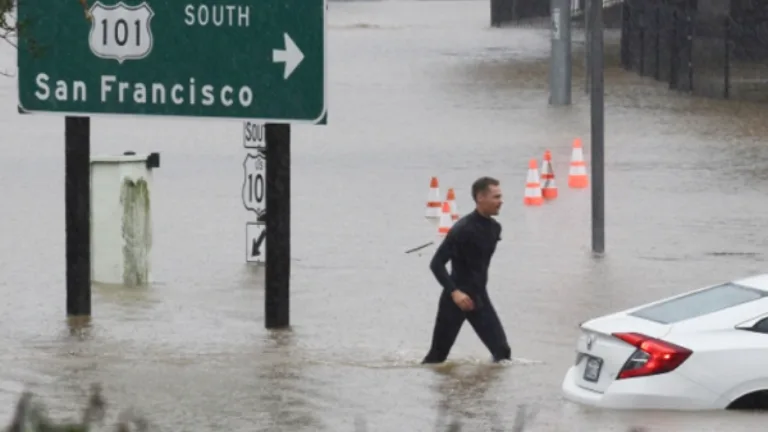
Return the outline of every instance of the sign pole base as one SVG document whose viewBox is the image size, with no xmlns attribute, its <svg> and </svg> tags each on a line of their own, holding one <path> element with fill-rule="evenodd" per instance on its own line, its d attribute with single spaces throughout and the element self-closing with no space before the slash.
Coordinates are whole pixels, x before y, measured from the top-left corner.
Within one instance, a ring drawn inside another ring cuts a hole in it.
<svg viewBox="0 0 768 432">
<path fill-rule="evenodd" d="M 267 329 L 277 329 L 288 328 L 290 323 L 289 313 L 291 256 L 290 249 L 290 202 L 291 198 L 290 189 L 291 180 L 290 171 L 290 156 L 291 132 L 289 124 L 265 124 L 266 152 L 266 218 L 266 242 L 268 246 L 266 252 L 265 291 L 265 325 Z"/>
<path fill-rule="evenodd" d="M 67 117 L 65 119 L 65 218 L 66 252 L 66 309 L 68 317 L 91 316 L 91 263 L 90 216 L 90 117 Z"/>
</svg>

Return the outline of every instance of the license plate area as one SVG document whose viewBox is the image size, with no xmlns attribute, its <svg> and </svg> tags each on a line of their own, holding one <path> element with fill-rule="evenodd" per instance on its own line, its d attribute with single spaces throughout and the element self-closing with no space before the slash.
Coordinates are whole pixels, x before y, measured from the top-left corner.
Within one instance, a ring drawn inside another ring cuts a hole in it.
<svg viewBox="0 0 768 432">
<path fill-rule="evenodd" d="M 585 364 L 584 368 L 583 379 L 586 381 L 594 383 L 598 382 L 603 364 L 603 360 L 600 358 L 592 356 L 586 354 L 582 354 Z"/>
</svg>

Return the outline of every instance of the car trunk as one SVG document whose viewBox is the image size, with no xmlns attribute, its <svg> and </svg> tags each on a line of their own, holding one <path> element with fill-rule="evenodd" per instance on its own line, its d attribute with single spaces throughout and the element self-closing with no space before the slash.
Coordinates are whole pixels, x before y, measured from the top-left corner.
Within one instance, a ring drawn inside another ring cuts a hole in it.
<svg viewBox="0 0 768 432">
<path fill-rule="evenodd" d="M 577 351 L 576 364 L 578 373 L 575 379 L 578 386 L 597 392 L 603 393 L 614 380 L 631 355 L 635 352 L 637 348 L 611 335 L 617 332 L 637 332 L 655 338 L 662 338 L 670 331 L 671 326 L 620 313 L 588 321 L 581 325 L 581 332 L 577 344 Z"/>
</svg>

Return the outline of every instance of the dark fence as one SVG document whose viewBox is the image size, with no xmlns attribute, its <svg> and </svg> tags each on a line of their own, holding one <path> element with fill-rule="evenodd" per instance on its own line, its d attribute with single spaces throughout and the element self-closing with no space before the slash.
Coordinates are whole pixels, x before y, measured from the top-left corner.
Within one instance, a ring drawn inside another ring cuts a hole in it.
<svg viewBox="0 0 768 432">
<path fill-rule="evenodd" d="M 621 62 L 625 69 L 669 83 L 670 88 L 703 96 L 768 101 L 768 0 L 624 0 L 622 6 Z"/>
<path fill-rule="evenodd" d="M 491 26 L 498 27 L 509 25 L 518 25 L 538 22 L 548 24 L 549 20 L 541 21 L 536 19 L 551 17 L 551 0 L 490 0 L 491 8 Z M 602 2 L 604 6 L 604 22 L 606 28 L 618 28 L 621 24 L 621 0 L 591 0 L 597 3 Z M 570 0 L 571 15 L 574 27 L 578 27 L 584 23 L 584 11 L 587 0 Z"/>
<path fill-rule="evenodd" d="M 551 0 L 490 0 L 491 10 L 491 25 L 495 27 L 499 27 L 507 25 L 519 25 L 522 21 L 539 18 L 549 17 L 551 14 Z M 578 13 L 579 9 L 579 5 L 586 0 L 571 0 L 571 14 Z"/>
</svg>

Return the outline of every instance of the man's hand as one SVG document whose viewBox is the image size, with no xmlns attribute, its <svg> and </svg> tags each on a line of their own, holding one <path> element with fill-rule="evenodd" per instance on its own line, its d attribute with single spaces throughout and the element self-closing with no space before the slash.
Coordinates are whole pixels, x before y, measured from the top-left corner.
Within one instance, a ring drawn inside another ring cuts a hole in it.
<svg viewBox="0 0 768 432">
<path fill-rule="evenodd" d="M 466 312 L 470 311 L 474 309 L 474 304 L 471 298 L 467 294 L 457 289 L 451 293 L 451 296 L 456 305 L 462 310 Z"/>
</svg>

